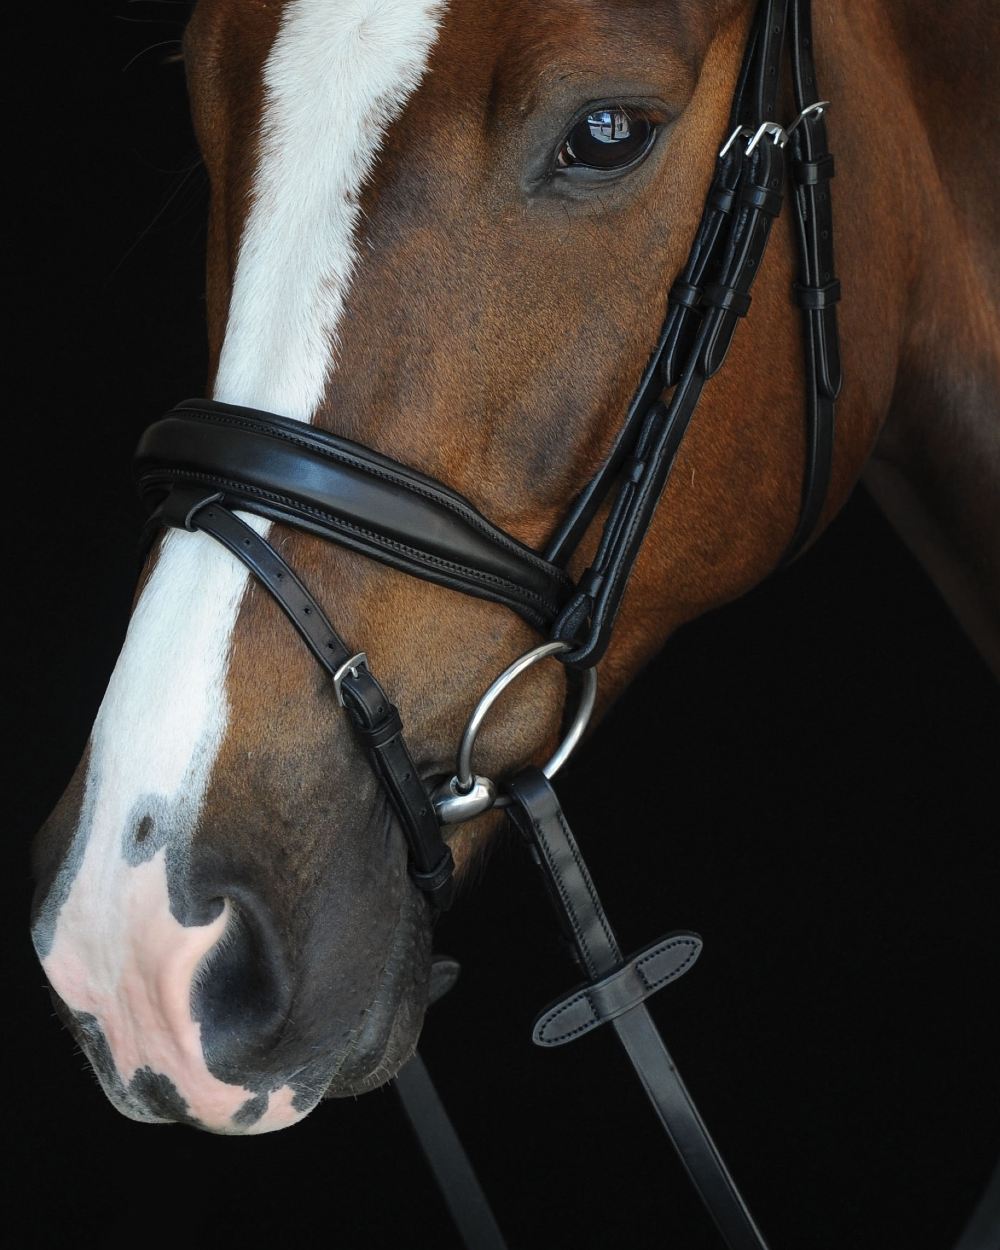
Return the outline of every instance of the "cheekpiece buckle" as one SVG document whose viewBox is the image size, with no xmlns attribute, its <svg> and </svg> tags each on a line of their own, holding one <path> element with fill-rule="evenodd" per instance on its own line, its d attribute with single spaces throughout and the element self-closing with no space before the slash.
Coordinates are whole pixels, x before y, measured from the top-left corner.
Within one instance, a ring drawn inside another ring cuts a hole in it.
<svg viewBox="0 0 1000 1250">
<path fill-rule="evenodd" d="M 366 653 L 360 652 L 347 659 L 336 671 L 333 676 L 333 683 L 335 695 L 338 703 L 342 708 L 346 707 L 342 689 L 343 680 L 349 675 L 357 679 L 361 668 L 368 669 L 368 659 Z"/>
<path fill-rule="evenodd" d="M 830 101 L 817 101 L 801 110 L 797 117 L 786 128 L 774 121 L 765 121 L 755 130 L 751 127 L 741 125 L 735 128 L 723 145 L 718 154 L 720 159 L 728 153 L 738 139 L 742 137 L 749 139 L 743 155 L 749 155 L 767 135 L 777 147 L 784 148 L 795 129 L 810 118 L 820 118 L 829 106 Z"/>
<path fill-rule="evenodd" d="M 736 128 L 730 135 L 719 152 L 719 159 L 723 158 L 730 150 L 740 137 L 749 139 L 743 155 L 749 155 L 765 136 L 769 136 L 776 146 L 783 148 L 788 140 L 789 132 L 777 122 L 771 121 L 765 121 L 754 131 L 751 127 L 741 126 Z"/>
<path fill-rule="evenodd" d="M 749 155 L 755 149 L 765 136 L 769 136 L 776 147 L 784 148 L 788 141 L 789 132 L 777 122 L 771 121 L 765 121 L 758 128 L 749 141 L 745 150 L 745 155 Z"/>
</svg>

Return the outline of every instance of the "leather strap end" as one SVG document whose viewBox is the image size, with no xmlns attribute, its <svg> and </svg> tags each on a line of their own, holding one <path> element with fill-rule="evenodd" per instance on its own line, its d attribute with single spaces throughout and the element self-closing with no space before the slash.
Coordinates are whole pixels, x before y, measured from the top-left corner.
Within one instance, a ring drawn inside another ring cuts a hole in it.
<svg viewBox="0 0 1000 1250">
<path fill-rule="evenodd" d="M 202 508 L 222 500 L 223 496 L 222 492 L 201 486 L 193 486 L 174 484 L 149 519 L 159 524 L 192 531 L 198 528 L 195 519 L 196 515 Z"/>
<path fill-rule="evenodd" d="M 735 311 L 716 308 L 714 312 L 714 320 L 705 339 L 700 362 L 700 367 L 705 379 L 709 379 L 716 374 L 724 362 L 739 322 L 739 316 Z"/>
<path fill-rule="evenodd" d="M 411 864 L 410 875 L 416 885 L 427 898 L 433 907 L 442 912 L 449 909 L 454 899 L 455 888 L 454 873 L 454 861 L 450 847 L 445 847 L 445 851 L 438 863 L 431 870 L 421 871 Z"/>
<path fill-rule="evenodd" d="M 816 387 L 821 395 L 832 401 L 837 400 L 842 384 L 842 370 L 836 314 L 836 305 L 841 297 L 841 284 L 835 279 L 820 288 L 793 282 L 793 299 L 805 311 L 810 331 L 813 337 Z"/>
<path fill-rule="evenodd" d="M 618 1017 L 635 1007 L 658 990 L 681 976 L 692 967 L 702 949 L 702 939 L 694 933 L 673 933 L 633 955 L 618 969 L 600 980 L 584 986 L 552 1004 L 539 1015 L 533 1027 L 532 1040 L 538 1046 L 549 1048 L 565 1044 Z"/>
</svg>

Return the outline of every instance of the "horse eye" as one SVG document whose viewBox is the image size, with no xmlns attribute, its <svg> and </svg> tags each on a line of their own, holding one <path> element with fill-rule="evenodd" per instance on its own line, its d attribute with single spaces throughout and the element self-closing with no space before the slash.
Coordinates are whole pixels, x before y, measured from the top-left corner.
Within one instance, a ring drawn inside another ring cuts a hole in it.
<svg viewBox="0 0 1000 1250">
<path fill-rule="evenodd" d="M 649 151 L 656 128 L 650 120 L 640 115 L 634 115 L 622 107 L 600 108 L 589 114 L 574 126 L 560 148 L 556 160 L 556 168 L 580 167 L 601 170 L 618 170 L 637 162 Z"/>
</svg>

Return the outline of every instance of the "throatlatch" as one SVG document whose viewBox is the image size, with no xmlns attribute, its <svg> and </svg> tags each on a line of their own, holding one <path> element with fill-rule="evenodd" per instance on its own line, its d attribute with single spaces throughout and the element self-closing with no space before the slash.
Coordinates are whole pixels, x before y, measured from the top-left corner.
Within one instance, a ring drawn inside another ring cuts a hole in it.
<svg viewBox="0 0 1000 1250">
<path fill-rule="evenodd" d="M 548 891 L 587 980 L 539 1016 L 533 1038 L 542 1047 L 558 1047 L 606 1023 L 614 1029 L 683 1164 L 730 1250 L 764 1250 L 765 1244 L 650 1017 L 645 1000 L 692 967 L 701 946 L 696 934 L 672 934 L 624 959 L 549 780 L 580 738 L 595 699 L 596 665 L 606 650 L 627 583 L 699 398 L 724 360 L 738 324 L 751 307 L 751 290 L 781 203 L 789 147 L 800 270 L 791 296 L 803 314 L 806 379 L 806 452 L 799 517 L 784 557 L 793 559 L 816 529 L 827 496 L 834 442 L 834 404 L 841 382 L 829 184 L 833 171 L 814 71 L 809 0 L 760 0 L 734 92 L 729 134 L 719 151 L 711 188 L 687 263 L 670 290 L 664 325 L 609 457 L 573 502 L 542 555 L 491 523 L 450 487 L 360 445 L 281 416 L 207 400 L 182 403 L 145 433 L 136 456 L 139 489 L 153 510 L 151 524 L 202 530 L 227 547 L 272 595 L 331 679 L 332 692 L 347 712 L 407 839 L 411 877 L 437 911 L 451 902 L 453 863 L 442 829 L 506 804 L 550 887 Z M 452 778 L 422 779 L 405 744 L 398 712 L 370 671 L 365 653 L 347 647 L 318 603 L 275 549 L 235 514 L 237 510 L 298 527 L 429 581 L 505 605 L 549 638 L 498 676 L 471 716 Z M 529 665 L 550 655 L 582 675 L 579 703 L 566 739 L 543 770 L 529 769 L 503 787 L 472 769 L 472 744 L 492 699 Z M 400 1091 L 457 1224 L 471 1250 L 503 1250 L 502 1238 L 469 1163 L 419 1060 L 401 1075 Z M 574 584 L 566 565 L 605 503 L 609 507 L 591 565 Z M 788 30 L 796 117 L 785 126 L 773 120 Z"/>
</svg>

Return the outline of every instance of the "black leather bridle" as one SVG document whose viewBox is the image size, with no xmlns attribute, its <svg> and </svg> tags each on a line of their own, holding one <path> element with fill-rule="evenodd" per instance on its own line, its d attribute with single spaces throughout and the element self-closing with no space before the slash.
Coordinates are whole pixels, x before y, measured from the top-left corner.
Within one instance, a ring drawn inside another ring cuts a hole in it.
<svg viewBox="0 0 1000 1250">
<path fill-rule="evenodd" d="M 364 447 L 281 416 L 205 400 L 183 402 L 144 433 L 135 463 L 140 491 L 152 508 L 151 527 L 174 526 L 208 533 L 241 560 L 276 600 L 331 679 L 407 836 L 412 879 L 437 911 L 449 907 L 453 891 L 453 860 L 442 830 L 502 802 L 533 851 L 586 982 L 539 1016 L 533 1038 L 540 1046 L 559 1046 L 607 1022 L 617 1032 L 665 1129 L 728 1246 L 736 1250 L 762 1250 L 765 1244 L 690 1097 L 645 1006 L 645 999 L 693 965 L 702 943 L 694 933 L 673 933 L 634 955 L 624 958 L 549 780 L 582 732 L 594 695 L 595 667 L 605 652 L 628 579 L 702 390 L 722 363 L 742 317 L 790 174 L 800 266 L 791 294 L 803 317 L 806 388 L 806 454 L 800 513 L 785 559 L 796 556 L 816 529 L 827 494 L 834 441 L 834 405 L 841 379 L 835 306 L 841 292 L 834 274 L 829 179 L 834 175 L 813 61 L 809 0 L 761 0 L 752 23 L 734 94 L 729 126 L 689 258 L 669 293 L 662 331 L 608 458 L 577 496 L 543 553 L 534 552 L 490 522 L 450 487 Z M 485 695 L 467 729 L 456 775 L 430 792 L 403 740 L 400 716 L 360 653 L 347 646 L 295 572 L 237 511 L 295 526 L 435 583 L 507 606 L 548 639 L 509 668 Z M 544 769 L 529 768 L 505 784 L 504 794 L 470 768 L 475 731 L 495 695 L 529 664 L 550 654 L 584 676 L 581 703 L 567 740 Z M 503 1239 L 418 1058 L 399 1075 L 400 1090 L 457 1223 L 470 1246 L 495 1250 Z M 591 565 L 575 583 L 566 565 L 605 504 L 609 507 Z M 796 117 L 786 126 L 773 120 L 786 46 L 790 55 Z"/>
</svg>

